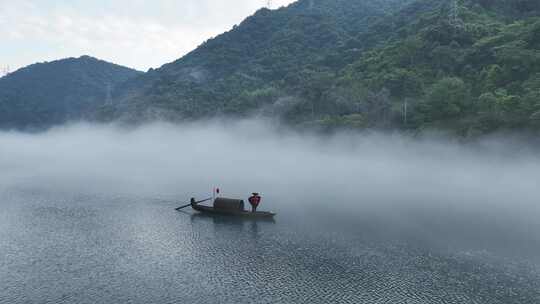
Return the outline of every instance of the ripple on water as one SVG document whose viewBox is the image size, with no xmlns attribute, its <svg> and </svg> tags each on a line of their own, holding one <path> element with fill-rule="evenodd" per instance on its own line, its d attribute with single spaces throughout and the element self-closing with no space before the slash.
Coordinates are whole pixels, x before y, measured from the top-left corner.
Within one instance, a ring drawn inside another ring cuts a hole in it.
<svg viewBox="0 0 540 304">
<path fill-rule="evenodd" d="M 240 221 L 171 212 L 171 206 L 156 201 L 137 199 L 70 196 L 52 197 L 33 195 L 10 195 L 10 199 L 1 201 L 6 213 L 0 214 L 0 274 L 0 303 L 280 303 L 486 303 L 517 304 L 540 303 L 540 275 L 537 264 L 516 260 L 507 260 L 485 251 L 443 251 L 398 240 L 368 240 L 327 227 L 324 232 L 301 228 L 279 218 L 276 223 Z"/>
</svg>

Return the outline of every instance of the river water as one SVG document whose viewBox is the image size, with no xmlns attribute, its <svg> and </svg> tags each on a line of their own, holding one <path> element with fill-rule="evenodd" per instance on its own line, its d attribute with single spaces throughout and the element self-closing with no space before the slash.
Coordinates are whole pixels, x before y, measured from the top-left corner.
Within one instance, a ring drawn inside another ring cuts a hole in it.
<svg viewBox="0 0 540 304">
<path fill-rule="evenodd" d="M 409 220 L 400 224 L 394 221 L 388 210 L 372 210 L 355 214 L 334 210 L 326 202 L 311 209 L 291 201 L 278 202 L 267 199 L 260 209 L 273 209 L 279 213 L 274 222 L 239 221 L 228 218 L 203 216 L 188 209 L 181 212 L 173 211 L 178 203 L 165 199 L 152 199 L 126 195 L 90 195 L 50 192 L 20 188 L 11 188 L 0 191 L 0 303 L 256 303 L 517 303 L 540 303 L 540 267 L 537 231 L 505 233 L 504 226 L 474 214 L 465 217 L 457 211 L 423 208 L 413 212 L 408 204 Z"/>
<path fill-rule="evenodd" d="M 399 135 L 342 133 L 324 137 L 276 129 L 254 121 L 176 125 L 158 123 L 136 128 L 81 124 L 61 127 L 37 134 L 0 131 L 0 304 L 39 303 L 329 303 L 540 304 L 540 150 L 527 141 L 508 141 L 506 137 L 471 145 L 443 139 L 414 139 Z M 253 190 L 263 194 L 262 210 L 277 211 L 275 222 L 257 222 L 200 216 L 189 209 L 179 212 L 173 209 L 193 196 L 203 200 L 214 186 L 220 186 L 224 197 L 245 198 Z"/>
</svg>

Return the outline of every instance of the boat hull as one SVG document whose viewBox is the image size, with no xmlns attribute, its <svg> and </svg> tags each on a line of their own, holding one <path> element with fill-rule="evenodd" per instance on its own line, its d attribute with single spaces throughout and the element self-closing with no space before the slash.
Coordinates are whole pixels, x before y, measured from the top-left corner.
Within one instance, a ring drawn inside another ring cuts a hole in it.
<svg viewBox="0 0 540 304">
<path fill-rule="evenodd" d="M 261 218 L 261 219 L 268 218 L 273 218 L 275 215 L 275 213 L 262 211 L 253 212 L 247 211 L 236 211 L 216 209 L 216 208 L 194 204 L 191 204 L 192 208 L 197 211 L 202 213 L 219 215 L 239 217 L 242 218 L 252 218 L 256 219 Z"/>
</svg>

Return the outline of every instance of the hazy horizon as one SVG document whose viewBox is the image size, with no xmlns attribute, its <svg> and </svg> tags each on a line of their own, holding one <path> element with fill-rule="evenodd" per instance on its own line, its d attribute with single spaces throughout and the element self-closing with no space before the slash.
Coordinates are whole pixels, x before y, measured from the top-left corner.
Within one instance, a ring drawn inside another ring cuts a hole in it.
<svg viewBox="0 0 540 304">
<path fill-rule="evenodd" d="M 42 133 L 0 132 L 0 166 L 2 173 L 0 184 L 4 190 L 23 186 L 32 190 L 98 194 L 135 194 L 151 198 L 161 198 L 172 201 L 187 200 L 190 196 L 207 197 L 215 185 L 221 187 L 225 196 L 241 197 L 258 190 L 271 202 L 294 200 L 305 201 L 325 199 L 344 210 L 360 210 L 386 207 L 404 210 L 415 207 L 460 209 L 477 212 L 485 209 L 486 214 L 501 216 L 504 209 L 507 217 L 517 220 L 540 215 L 537 199 L 540 195 L 537 183 L 540 177 L 540 160 L 537 147 L 517 139 L 490 137 L 474 144 L 461 144 L 455 140 L 441 137 L 418 139 L 397 134 L 341 132 L 328 136 L 299 133 L 254 120 L 233 121 L 221 120 L 186 124 L 152 123 L 133 128 L 114 125 L 79 124 L 56 127 Z"/>
</svg>

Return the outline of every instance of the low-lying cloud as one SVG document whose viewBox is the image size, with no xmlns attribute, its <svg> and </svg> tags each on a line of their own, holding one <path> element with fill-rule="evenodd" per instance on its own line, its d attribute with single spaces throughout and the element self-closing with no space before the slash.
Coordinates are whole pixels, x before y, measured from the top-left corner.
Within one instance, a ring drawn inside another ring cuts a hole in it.
<svg viewBox="0 0 540 304">
<path fill-rule="evenodd" d="M 192 196 L 202 198 L 209 196 L 214 185 L 221 187 L 225 196 L 245 197 L 254 190 L 263 194 L 265 208 L 285 213 L 289 209 L 301 209 L 308 214 L 317 210 L 330 210 L 350 216 L 370 214 L 384 214 L 411 224 L 423 216 L 433 221 L 448 216 L 477 220 L 502 229 L 516 225 L 519 234 L 528 234 L 527 239 L 537 240 L 540 192 L 540 158 L 535 147 L 522 143 L 494 139 L 472 145 L 433 139 L 413 139 L 397 135 L 343 133 L 325 137 L 290 132 L 252 121 L 232 122 L 223 121 L 178 125 L 157 123 L 131 129 L 119 126 L 80 124 L 56 128 L 42 134 L 26 134 L 14 132 L 0 132 L 0 191 L 32 190 L 65 193 L 86 193 L 104 195 L 129 195 L 174 201 L 185 200 Z"/>
</svg>

